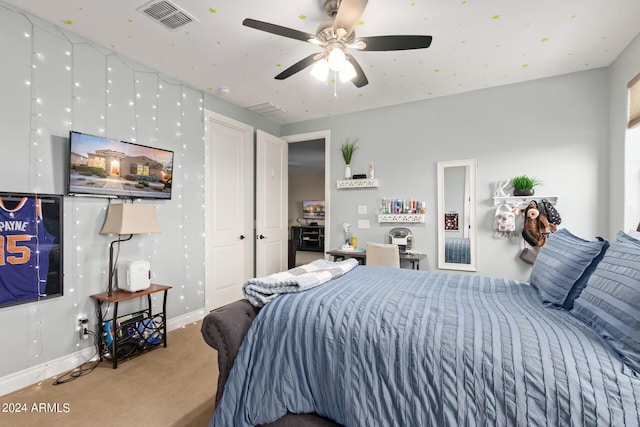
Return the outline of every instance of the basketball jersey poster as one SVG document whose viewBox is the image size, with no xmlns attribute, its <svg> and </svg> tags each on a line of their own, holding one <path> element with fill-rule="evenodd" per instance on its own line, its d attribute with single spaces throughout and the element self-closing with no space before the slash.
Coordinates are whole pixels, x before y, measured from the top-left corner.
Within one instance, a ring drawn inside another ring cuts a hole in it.
<svg viewBox="0 0 640 427">
<path fill-rule="evenodd" d="M 0 306 L 18 304 L 62 295 L 61 246 L 62 196 L 56 196 L 9 193 L 0 193 Z"/>
</svg>

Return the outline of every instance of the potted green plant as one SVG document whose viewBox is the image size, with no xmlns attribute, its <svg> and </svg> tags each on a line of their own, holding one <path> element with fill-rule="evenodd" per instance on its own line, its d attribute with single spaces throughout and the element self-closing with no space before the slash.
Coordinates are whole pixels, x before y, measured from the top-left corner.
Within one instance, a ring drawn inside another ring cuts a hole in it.
<svg viewBox="0 0 640 427">
<path fill-rule="evenodd" d="M 358 139 L 356 138 L 354 139 L 346 138 L 342 144 L 340 148 L 346 165 L 345 168 L 345 179 L 351 179 L 352 175 L 351 173 L 351 169 L 350 165 L 354 151 L 358 148 L 357 145 Z"/>
<path fill-rule="evenodd" d="M 512 178 L 511 183 L 514 189 L 513 196 L 532 196 L 535 192 L 534 187 L 543 183 L 535 178 L 529 177 L 527 175 L 523 175 Z"/>
</svg>

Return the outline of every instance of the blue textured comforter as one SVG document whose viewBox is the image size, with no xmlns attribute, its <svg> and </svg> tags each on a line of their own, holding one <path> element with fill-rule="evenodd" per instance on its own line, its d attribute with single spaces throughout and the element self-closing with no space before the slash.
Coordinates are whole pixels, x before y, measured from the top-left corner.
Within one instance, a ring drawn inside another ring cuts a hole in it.
<svg viewBox="0 0 640 427">
<path fill-rule="evenodd" d="M 586 326 L 567 312 L 544 307 L 535 289 L 525 283 L 470 275 L 460 275 L 378 267 L 359 266 L 343 276 L 306 292 L 278 297 L 260 311 L 242 345 L 219 405 L 209 425 L 216 426 L 246 426 L 274 421 L 288 412 L 299 413 L 314 412 L 347 426 L 442 426 L 446 425 L 639 426 L 640 379 L 622 365 L 618 356 Z"/>
</svg>

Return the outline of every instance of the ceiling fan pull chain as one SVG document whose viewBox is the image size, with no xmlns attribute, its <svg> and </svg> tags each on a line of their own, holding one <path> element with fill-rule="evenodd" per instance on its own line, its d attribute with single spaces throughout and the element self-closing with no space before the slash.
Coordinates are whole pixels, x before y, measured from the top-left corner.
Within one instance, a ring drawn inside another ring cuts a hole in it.
<svg viewBox="0 0 640 427">
<path fill-rule="evenodd" d="M 333 78 L 334 86 L 334 97 L 337 98 L 337 81 L 338 77 L 337 73 L 334 73 L 334 80 Z"/>
</svg>

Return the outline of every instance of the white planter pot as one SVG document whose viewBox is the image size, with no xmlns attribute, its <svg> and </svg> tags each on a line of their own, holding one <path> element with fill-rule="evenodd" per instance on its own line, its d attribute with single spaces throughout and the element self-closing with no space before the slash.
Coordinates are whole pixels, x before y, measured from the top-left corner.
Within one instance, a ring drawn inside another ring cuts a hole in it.
<svg viewBox="0 0 640 427">
<path fill-rule="evenodd" d="M 344 174 L 345 179 L 351 179 L 352 177 L 351 169 L 350 165 L 346 165 L 345 168 L 345 176 Z"/>
</svg>

